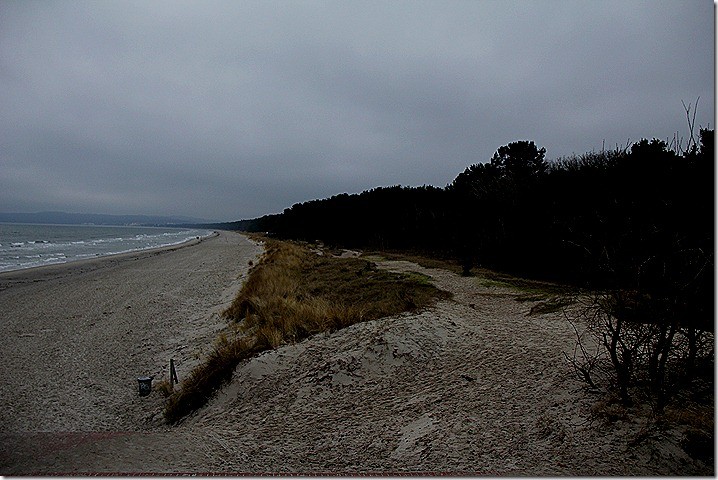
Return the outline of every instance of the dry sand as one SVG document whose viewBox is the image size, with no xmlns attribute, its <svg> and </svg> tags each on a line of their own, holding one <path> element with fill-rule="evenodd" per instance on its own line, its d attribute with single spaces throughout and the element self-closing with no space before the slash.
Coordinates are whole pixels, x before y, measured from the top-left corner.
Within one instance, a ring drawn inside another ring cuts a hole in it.
<svg viewBox="0 0 718 480">
<path fill-rule="evenodd" d="M 713 475 L 711 468 L 689 458 L 679 446 L 680 431 L 651 434 L 634 449 L 627 446 L 646 426 L 642 419 L 612 422 L 591 417 L 588 410 L 596 401 L 564 364 L 562 351 L 572 351 L 575 334 L 561 314 L 527 315 L 534 303 L 516 301 L 520 292 L 492 286 L 439 269 L 425 269 L 409 262 L 379 262 L 383 269 L 416 271 L 431 276 L 438 287 L 453 292 L 455 297 L 417 314 L 405 314 L 365 323 L 274 350 L 240 364 L 231 383 L 208 405 L 173 428 L 161 424 L 162 397 L 155 391 L 144 399 L 137 396 L 137 375 L 165 375 L 169 357 L 176 359 L 181 380 L 223 325 L 216 312 L 236 294 L 248 263 L 262 249 L 237 234 L 224 233 L 200 244 L 157 254 L 148 254 L 34 275 L 0 276 L 2 370 L 0 474 L 55 473 L 281 473 L 340 474 L 413 472 L 485 475 Z"/>
<path fill-rule="evenodd" d="M 235 296 L 248 269 L 248 260 L 255 261 L 263 249 L 237 233 L 222 233 L 217 236 L 171 248 L 2 274 L 0 278 L 0 351 L 4 352 L 0 370 L 0 422 L 3 437 L 0 441 L 0 474 L 61 471 L 65 472 L 98 470 L 139 471 L 160 467 L 151 463 L 151 452 L 133 441 L 137 438 L 166 438 L 161 416 L 163 398 L 156 391 L 149 397 L 139 397 L 137 377 L 146 375 L 166 378 L 170 358 L 174 358 L 180 379 L 196 365 L 226 323 L 217 315 Z M 85 445 L 96 446 L 111 459 L 111 467 L 93 463 L 93 458 L 75 454 L 74 448 Z M 137 449 L 137 454 L 103 449 L 102 442 L 108 439 L 127 442 L 129 451 Z M 169 435 L 170 445 L 175 436 Z"/>
</svg>

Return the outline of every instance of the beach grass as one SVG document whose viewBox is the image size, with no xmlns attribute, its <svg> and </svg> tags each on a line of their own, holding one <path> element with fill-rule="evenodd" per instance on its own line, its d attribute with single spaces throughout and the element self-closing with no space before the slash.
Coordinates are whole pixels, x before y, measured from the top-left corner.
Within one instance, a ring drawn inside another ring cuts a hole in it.
<svg viewBox="0 0 718 480">
<path fill-rule="evenodd" d="M 165 419 L 172 424 L 205 404 L 219 388 L 230 380 L 233 372 L 239 362 L 266 350 L 302 340 L 317 333 L 330 332 L 361 322 L 427 307 L 437 299 L 450 297 L 448 293 L 438 289 L 423 275 L 393 273 L 377 269 L 374 263 L 360 258 L 339 258 L 329 255 L 320 255 L 297 243 L 265 239 L 265 251 L 259 262 L 251 267 L 248 277 L 234 301 L 222 314 L 231 322 L 229 326 L 216 342 L 206 361 L 194 369 L 178 390 L 169 397 L 165 410 Z"/>
</svg>

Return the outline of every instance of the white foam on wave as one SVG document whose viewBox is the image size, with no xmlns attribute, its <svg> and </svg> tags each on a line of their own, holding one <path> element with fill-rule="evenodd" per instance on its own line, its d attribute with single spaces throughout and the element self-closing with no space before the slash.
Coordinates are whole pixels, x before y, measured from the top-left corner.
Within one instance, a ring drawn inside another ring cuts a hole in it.
<svg viewBox="0 0 718 480">
<path fill-rule="evenodd" d="M 101 228 L 97 230 L 86 230 L 75 227 L 73 234 L 91 236 L 83 238 L 68 238 L 68 234 L 52 236 L 55 232 L 50 231 L 46 237 L 52 240 L 37 240 L 38 236 L 26 241 L 3 241 L 4 247 L 0 249 L 0 271 L 17 270 L 51 264 L 64 263 L 90 258 L 137 252 L 150 249 L 171 247 L 191 240 L 210 237 L 214 233 L 209 230 L 167 230 L 138 232 L 132 228 L 108 231 Z M 101 235 L 93 239 L 92 235 Z"/>
</svg>

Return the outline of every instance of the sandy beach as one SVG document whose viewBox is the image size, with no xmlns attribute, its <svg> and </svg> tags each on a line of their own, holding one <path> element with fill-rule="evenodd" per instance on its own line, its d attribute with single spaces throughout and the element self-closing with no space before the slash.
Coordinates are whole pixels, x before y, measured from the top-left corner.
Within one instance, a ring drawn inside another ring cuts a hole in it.
<svg viewBox="0 0 718 480">
<path fill-rule="evenodd" d="M 89 434 L 102 436 L 161 430 L 162 397 L 156 392 L 149 397 L 139 398 L 137 376 L 155 376 L 156 380 L 166 377 L 170 358 L 174 359 L 180 379 L 197 364 L 225 324 L 218 314 L 232 299 L 240 287 L 250 260 L 255 261 L 262 249 L 241 235 L 223 232 L 216 236 L 174 247 L 0 274 L 0 313 L 2 362 L 0 366 L 0 422 L 2 426 L 1 473 L 28 472 L 45 460 L 53 464 L 56 458 L 46 459 L 58 447 L 62 459 L 63 447 Z M 29 461 L 21 471 L 11 466 L 18 462 Z M 130 469 L 141 470 L 141 465 L 131 465 Z"/>
<path fill-rule="evenodd" d="M 310 474 L 407 473 L 440 473 L 503 476 L 532 475 L 711 475 L 712 469 L 690 458 L 679 446 L 681 431 L 652 432 L 641 417 L 613 421 L 589 415 L 599 397 L 587 391 L 566 366 L 561 352 L 573 350 L 574 332 L 560 312 L 530 316 L 532 301 L 518 301 L 521 292 L 403 261 L 380 261 L 379 267 L 395 271 L 415 271 L 428 275 L 438 287 L 453 292 L 454 297 L 422 312 L 380 319 L 269 351 L 238 365 L 232 383 L 205 407 L 172 428 L 161 422 L 162 398 L 156 390 L 148 397 L 137 396 L 137 375 L 165 376 L 170 357 L 177 361 L 180 380 L 207 350 L 223 323 L 216 312 L 235 295 L 251 261 L 262 249 L 238 234 L 222 233 L 197 245 L 99 262 L 95 264 L 0 276 L 2 370 L 0 474 L 90 473 L 301 473 Z"/>
</svg>

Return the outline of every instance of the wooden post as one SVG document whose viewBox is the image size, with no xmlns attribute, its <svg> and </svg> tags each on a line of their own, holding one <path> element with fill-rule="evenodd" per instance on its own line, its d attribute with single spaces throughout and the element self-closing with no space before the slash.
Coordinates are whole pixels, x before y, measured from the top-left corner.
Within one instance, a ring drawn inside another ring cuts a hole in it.
<svg viewBox="0 0 718 480">
<path fill-rule="evenodd" d="M 172 392 L 174 389 L 174 384 L 179 382 L 178 381 L 178 380 L 174 364 L 174 360 L 170 358 L 170 388 Z"/>
</svg>

